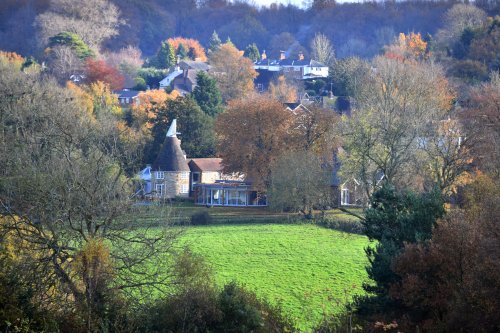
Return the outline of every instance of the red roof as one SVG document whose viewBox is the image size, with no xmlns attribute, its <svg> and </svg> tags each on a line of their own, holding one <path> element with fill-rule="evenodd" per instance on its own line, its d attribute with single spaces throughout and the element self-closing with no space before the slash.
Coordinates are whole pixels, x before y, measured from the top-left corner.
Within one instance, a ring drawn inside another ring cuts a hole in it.
<svg viewBox="0 0 500 333">
<path fill-rule="evenodd" d="M 196 171 L 222 171 L 223 168 L 222 163 L 222 159 L 220 158 L 194 158 L 190 160 L 189 165 L 190 165 L 192 169 L 199 169 Z"/>
</svg>

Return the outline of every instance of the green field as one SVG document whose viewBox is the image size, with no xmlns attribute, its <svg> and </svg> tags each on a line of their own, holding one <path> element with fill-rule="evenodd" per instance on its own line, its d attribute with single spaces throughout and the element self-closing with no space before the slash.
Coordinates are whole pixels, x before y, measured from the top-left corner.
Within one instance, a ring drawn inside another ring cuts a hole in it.
<svg viewBox="0 0 500 333">
<path fill-rule="evenodd" d="M 362 293 L 361 283 L 366 280 L 365 264 L 366 260 L 363 248 L 368 242 L 366 238 L 358 235 L 348 234 L 311 225 L 286 224 L 251 224 L 229 225 L 221 225 L 188 227 L 182 237 L 182 241 L 187 243 L 194 251 L 203 255 L 211 265 L 216 276 L 216 280 L 219 285 L 235 280 L 275 304 L 280 303 L 283 310 L 295 320 L 299 327 L 306 331 L 321 319 L 323 313 L 333 313 L 339 310 L 345 302 L 345 294 L 351 295 Z"/>
</svg>

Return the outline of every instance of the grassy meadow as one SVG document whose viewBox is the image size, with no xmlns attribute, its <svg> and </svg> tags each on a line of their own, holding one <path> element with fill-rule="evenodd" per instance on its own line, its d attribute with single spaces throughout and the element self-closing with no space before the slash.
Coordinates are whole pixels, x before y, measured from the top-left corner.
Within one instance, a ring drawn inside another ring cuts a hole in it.
<svg viewBox="0 0 500 333">
<path fill-rule="evenodd" d="M 365 265 L 366 259 L 363 249 L 368 240 L 362 236 L 344 233 L 311 225 L 297 224 L 247 224 L 229 225 L 198 226 L 187 227 L 180 241 L 187 243 L 194 251 L 203 255 L 211 265 L 219 285 L 235 280 L 275 304 L 281 304 L 283 310 L 294 319 L 301 329 L 306 331 L 322 318 L 323 313 L 333 313 L 340 310 L 345 303 L 346 297 L 350 298 L 354 294 L 362 293 L 361 285 L 366 279 Z"/>
</svg>

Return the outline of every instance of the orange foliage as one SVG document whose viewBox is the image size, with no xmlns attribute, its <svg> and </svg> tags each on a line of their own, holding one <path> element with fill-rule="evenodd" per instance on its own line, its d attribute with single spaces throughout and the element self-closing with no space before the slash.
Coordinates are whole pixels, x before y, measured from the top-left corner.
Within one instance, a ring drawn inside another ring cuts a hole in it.
<svg viewBox="0 0 500 333">
<path fill-rule="evenodd" d="M 177 52 L 178 49 L 180 44 L 183 44 L 188 50 L 192 48 L 194 56 L 194 60 L 205 62 L 207 61 L 207 59 L 204 48 L 201 45 L 198 40 L 188 38 L 176 37 L 174 38 L 170 38 L 166 41 L 173 46 Z"/>
<path fill-rule="evenodd" d="M 270 83 L 269 90 L 271 95 L 275 98 L 283 102 L 288 103 L 292 103 L 297 101 L 298 99 L 297 87 L 287 83 L 285 76 L 281 75 L 277 78 L 277 83 Z"/>
<path fill-rule="evenodd" d="M 138 98 L 138 103 L 132 106 L 132 113 L 134 120 L 139 127 L 144 127 L 148 128 L 148 129 L 152 127 L 152 121 L 156 118 L 158 109 L 163 106 L 167 100 L 174 100 L 181 95 L 174 89 L 170 94 L 166 93 L 162 88 L 157 90 L 150 90 L 143 92 L 139 93 Z"/>
<path fill-rule="evenodd" d="M 18 54 L 14 52 L 12 52 L 0 51 L 0 62 L 4 61 L 11 64 L 20 69 L 25 60 L 23 57 Z"/>
<path fill-rule="evenodd" d="M 223 159 L 224 168 L 228 172 L 243 172 L 247 178 L 252 179 L 255 188 L 265 188 L 269 183 L 272 165 L 281 154 L 289 148 L 288 140 L 293 114 L 285 109 L 280 101 L 264 95 L 252 95 L 245 98 L 230 101 L 226 110 L 218 116 L 215 127 L 218 138 L 218 152 Z"/>
<path fill-rule="evenodd" d="M 386 49 L 385 56 L 391 59 L 395 59 L 400 61 L 411 60 L 420 60 L 428 58 L 429 55 L 427 51 L 427 43 L 422 38 L 420 33 L 415 33 L 411 32 L 411 33 L 407 35 L 401 32 L 397 41 Z"/>
<path fill-rule="evenodd" d="M 102 60 L 95 60 L 89 57 L 86 61 L 86 81 L 89 83 L 100 81 L 105 83 L 109 85 L 112 90 L 119 90 L 123 88 L 125 81 L 124 76 L 115 68 L 111 66 Z"/>
</svg>

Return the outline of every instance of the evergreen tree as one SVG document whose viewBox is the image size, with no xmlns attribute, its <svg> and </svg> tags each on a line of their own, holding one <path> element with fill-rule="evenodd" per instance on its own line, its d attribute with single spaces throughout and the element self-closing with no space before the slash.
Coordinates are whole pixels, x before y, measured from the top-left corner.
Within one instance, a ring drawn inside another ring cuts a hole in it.
<svg viewBox="0 0 500 333">
<path fill-rule="evenodd" d="M 196 58 L 195 52 L 194 48 L 190 47 L 188 53 L 188 58 L 192 60 L 195 60 Z"/>
<path fill-rule="evenodd" d="M 438 218 L 444 216 L 443 200 L 439 191 L 435 190 L 429 193 L 417 194 L 410 192 L 397 192 L 393 185 L 387 183 L 372 195 L 370 208 L 366 210 L 365 218 L 362 222 L 369 240 L 378 242 L 374 247 L 369 246 L 365 249 L 369 262 L 367 269 L 368 275 L 374 283 L 370 284 L 364 284 L 363 287 L 370 296 L 363 296 L 357 299 L 358 310 L 361 315 L 384 314 L 390 317 L 398 310 L 404 311 L 404 305 L 399 303 L 390 297 L 389 292 L 391 286 L 400 281 L 400 277 L 393 271 L 392 264 L 393 259 L 403 251 L 405 244 L 424 242 L 431 238 L 433 229 Z"/>
<path fill-rule="evenodd" d="M 177 55 L 180 56 L 180 59 L 186 59 L 188 56 L 188 49 L 181 43 L 178 48 L 177 51 Z"/>
<path fill-rule="evenodd" d="M 166 42 L 162 42 L 159 50 L 157 54 L 157 59 L 156 64 L 158 68 L 163 69 L 167 69 L 175 65 L 176 61 L 175 51 L 173 47 L 170 43 Z"/>
<path fill-rule="evenodd" d="M 213 127 L 213 119 L 204 113 L 193 98 L 188 97 L 184 98 L 180 97 L 174 100 L 169 100 L 159 109 L 156 117 L 153 123 L 152 131 L 153 137 L 152 147 L 147 147 L 146 151 L 150 151 L 151 155 L 146 158 L 150 161 L 154 161 L 164 139 L 168 127 L 173 119 L 177 119 L 177 128 L 181 134 L 179 136 L 182 141 L 181 145 L 182 149 L 186 151 L 187 156 L 194 158 L 201 157 L 210 157 L 215 155 L 215 137 Z"/>
<path fill-rule="evenodd" d="M 229 45 L 233 47 L 235 47 L 235 46 L 231 40 L 229 36 L 228 36 L 226 40 L 225 44 Z"/>
<path fill-rule="evenodd" d="M 197 75 L 197 85 L 193 92 L 193 96 L 196 101 L 205 114 L 214 117 L 223 111 L 222 104 L 222 99 L 221 94 L 216 84 L 216 80 L 203 71 L 199 71 Z"/>
<path fill-rule="evenodd" d="M 216 31 L 214 30 L 209 42 L 209 52 L 213 52 L 217 51 L 220 47 L 222 43 Z"/>
<path fill-rule="evenodd" d="M 71 48 L 75 53 L 78 58 L 83 59 L 94 56 L 94 53 L 85 42 L 81 39 L 79 35 L 71 32 L 62 32 L 49 38 L 49 47 L 60 46 L 67 46 Z"/>
<path fill-rule="evenodd" d="M 255 43 L 252 43 L 247 46 L 244 52 L 244 56 L 249 58 L 250 59 L 254 62 L 258 61 L 260 58 L 260 53 Z"/>
</svg>

